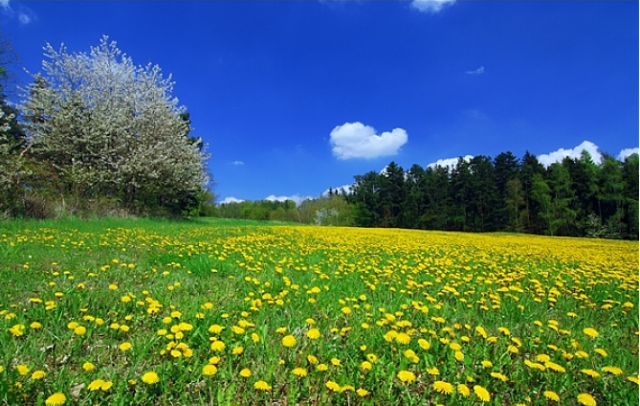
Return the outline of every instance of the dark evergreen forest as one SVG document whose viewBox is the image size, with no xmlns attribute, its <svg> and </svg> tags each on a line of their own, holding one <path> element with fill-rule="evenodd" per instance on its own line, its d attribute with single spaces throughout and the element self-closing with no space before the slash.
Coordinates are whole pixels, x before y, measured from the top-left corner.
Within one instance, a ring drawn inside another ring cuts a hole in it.
<svg viewBox="0 0 640 406">
<path fill-rule="evenodd" d="M 352 193 L 344 196 L 352 206 L 353 225 L 367 227 L 394 227 L 435 230 L 480 232 L 504 231 L 564 236 L 578 236 L 638 239 L 638 154 L 633 154 L 621 162 L 605 153 L 601 163 L 596 164 L 586 151 L 577 159 L 566 157 L 562 162 L 553 164 L 546 168 L 528 151 L 520 161 L 510 152 L 503 152 L 492 159 L 487 156 L 477 156 L 466 162 L 461 157 L 451 170 L 441 166 L 424 168 L 415 164 L 407 171 L 392 161 L 382 173 L 371 172 L 355 177 Z"/>
</svg>

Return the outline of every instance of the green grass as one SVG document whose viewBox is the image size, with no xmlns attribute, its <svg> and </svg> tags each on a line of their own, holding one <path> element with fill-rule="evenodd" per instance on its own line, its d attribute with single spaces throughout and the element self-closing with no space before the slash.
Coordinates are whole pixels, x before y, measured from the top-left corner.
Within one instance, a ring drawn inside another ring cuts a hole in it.
<svg viewBox="0 0 640 406">
<path fill-rule="evenodd" d="M 587 393 L 600 405 L 638 404 L 638 242 L 547 238 L 534 236 L 329 228 L 211 219 L 177 222 L 143 219 L 107 219 L 90 221 L 9 221 L 0 226 L 0 404 L 54 404 L 56 391 L 64 395 L 66 404 L 143 405 L 260 405 L 264 404 L 371 405 L 553 405 L 553 391 L 564 405 L 578 405 L 578 394 Z M 149 371 L 157 372 L 160 382 L 148 385 L 141 378 Z M 451 394 L 437 392 L 438 380 L 454 385 Z M 488 390 L 491 399 L 483 402 L 474 385 Z M 297 338 L 291 349 L 282 344 L 286 334 Z M 544 365 L 545 357 L 562 368 L 559 373 Z M 206 376 L 204 366 L 216 364 L 216 374 Z M 318 340 L 306 336 L 312 327 L 320 331 Z M 211 349 L 216 340 L 226 344 L 222 352 Z M 265 381 L 270 390 L 255 389 L 256 382 Z M 595 338 L 584 333 L 587 327 L 599 332 Z M 540 363 L 544 371 L 527 366 L 527 362 Z M 96 367 L 90 372 L 82 368 L 88 361 Z M 239 374 L 246 367 L 252 372 L 248 378 Z M 597 371 L 597 379 L 581 371 Z M 129 351 L 119 348 L 124 343 L 131 343 Z M 369 369 L 363 362 L 376 358 Z M 415 380 L 403 381 L 410 371 Z"/>
</svg>

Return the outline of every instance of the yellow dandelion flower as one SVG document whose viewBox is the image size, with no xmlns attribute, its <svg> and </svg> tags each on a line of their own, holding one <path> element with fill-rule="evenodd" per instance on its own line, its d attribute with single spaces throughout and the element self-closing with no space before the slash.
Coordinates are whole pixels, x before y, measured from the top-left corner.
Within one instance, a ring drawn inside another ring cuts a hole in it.
<svg viewBox="0 0 640 406">
<path fill-rule="evenodd" d="M 508 380 L 508 378 L 504 375 L 501 373 L 495 372 L 491 372 L 490 376 L 496 379 L 500 380 L 504 382 L 507 382 Z"/>
<path fill-rule="evenodd" d="M 50 406 L 59 406 L 63 405 L 66 401 L 66 397 L 63 393 L 59 392 L 57 392 L 49 396 L 45 401 L 45 405 Z"/>
<path fill-rule="evenodd" d="M 113 386 L 113 382 L 109 381 L 103 381 L 103 382 L 100 388 L 103 391 L 107 391 Z"/>
<path fill-rule="evenodd" d="M 628 375 L 627 380 L 638 385 L 639 383 L 639 377 L 637 376 L 629 376 Z"/>
<path fill-rule="evenodd" d="M 491 368 L 493 365 L 491 361 L 487 360 L 483 360 L 481 363 L 484 368 Z"/>
<path fill-rule="evenodd" d="M 216 374 L 217 372 L 217 368 L 216 366 L 211 364 L 206 364 L 202 369 L 202 374 L 206 376 L 211 376 Z"/>
<path fill-rule="evenodd" d="M 369 393 L 368 391 L 362 388 L 360 388 L 356 390 L 356 394 L 360 397 L 366 397 Z"/>
<path fill-rule="evenodd" d="M 474 392 L 479 399 L 484 402 L 486 402 L 490 401 L 491 397 L 489 392 L 483 387 L 479 385 L 475 385 L 473 388 Z"/>
<path fill-rule="evenodd" d="M 567 370 L 563 367 L 553 362 L 552 362 L 548 361 L 550 362 L 545 362 L 544 365 L 547 368 L 555 372 L 561 373 L 565 373 L 566 371 Z"/>
<path fill-rule="evenodd" d="M 254 389 L 262 391 L 270 391 L 272 388 L 268 383 L 262 380 L 260 380 L 254 383 Z"/>
<path fill-rule="evenodd" d="M 260 336 L 256 333 L 252 333 L 251 336 L 252 341 L 255 343 L 261 342 L 260 341 Z"/>
<path fill-rule="evenodd" d="M 16 337 L 20 337 L 20 336 L 24 335 L 24 330 L 25 326 L 21 324 L 17 324 L 10 328 L 9 329 L 9 333 L 10 331 L 12 335 Z"/>
<path fill-rule="evenodd" d="M 511 334 L 509 329 L 505 327 L 500 327 L 499 326 L 498 331 L 502 333 L 503 335 L 508 336 Z"/>
<path fill-rule="evenodd" d="M 316 366 L 316 370 L 321 372 L 326 371 L 328 370 L 328 366 L 326 364 L 322 363 L 321 363 Z"/>
<path fill-rule="evenodd" d="M 368 361 L 364 361 L 360 364 L 360 368 L 364 371 L 367 371 L 372 369 L 372 364 Z"/>
<path fill-rule="evenodd" d="M 539 363 L 528 361 L 530 360 L 525 360 L 524 362 L 529 368 L 536 369 L 541 371 L 545 371 L 546 369 L 547 368 L 543 365 Z"/>
<path fill-rule="evenodd" d="M 239 373 L 240 376 L 244 378 L 249 378 L 252 374 L 251 370 L 248 368 L 243 368 Z"/>
<path fill-rule="evenodd" d="M 315 328 L 311 328 L 306 334 L 309 339 L 314 340 L 318 339 L 321 335 L 319 329 Z"/>
<path fill-rule="evenodd" d="M 454 390 L 454 386 L 450 383 L 443 381 L 435 381 L 432 386 L 435 391 L 440 393 L 447 394 L 452 394 Z"/>
<path fill-rule="evenodd" d="M 581 369 L 581 372 L 593 378 L 600 378 L 601 374 L 596 371 L 592 369 Z"/>
<path fill-rule="evenodd" d="M 325 385 L 326 387 L 332 391 L 337 392 L 339 392 L 341 388 L 340 385 L 333 381 L 328 381 Z"/>
<path fill-rule="evenodd" d="M 95 365 L 89 362 L 84 362 L 82 366 L 83 370 L 87 372 L 90 372 L 95 369 Z"/>
<path fill-rule="evenodd" d="M 480 326 L 477 326 L 475 329 L 476 333 L 484 338 L 487 338 L 488 336 L 484 328 Z"/>
<path fill-rule="evenodd" d="M 153 371 L 151 371 L 144 374 L 143 373 L 142 380 L 143 382 L 149 385 L 152 385 L 159 382 L 161 380 L 160 379 L 157 373 Z"/>
<path fill-rule="evenodd" d="M 217 352 L 223 352 L 226 347 L 225 343 L 222 341 L 218 340 L 211 343 L 211 350 Z"/>
<path fill-rule="evenodd" d="M 30 370 L 28 366 L 26 365 L 20 364 L 21 365 L 17 365 L 15 368 L 19 374 L 19 375 L 23 376 L 28 374 Z"/>
<path fill-rule="evenodd" d="M 292 370 L 292 374 L 299 377 L 306 377 L 307 375 L 307 371 L 306 369 L 301 367 L 297 367 Z"/>
<path fill-rule="evenodd" d="M 307 359 L 310 364 L 318 364 L 319 361 L 317 357 L 313 355 L 307 355 Z"/>
<path fill-rule="evenodd" d="M 399 372 L 398 371 L 397 377 L 399 380 L 405 383 L 410 383 L 416 380 L 416 377 L 414 373 L 410 371 L 403 370 Z"/>
<path fill-rule="evenodd" d="M 590 394 L 586 393 L 582 393 L 577 396 L 578 403 L 585 406 L 597 406 L 597 402 L 595 400 Z"/>
<path fill-rule="evenodd" d="M 457 390 L 463 397 L 467 397 L 470 396 L 470 391 L 468 387 L 466 385 L 462 384 L 458 384 L 457 386 Z"/>
<path fill-rule="evenodd" d="M 341 361 L 337 358 L 333 357 L 330 361 L 333 366 L 341 366 Z"/>
<path fill-rule="evenodd" d="M 397 331 L 393 330 L 390 330 L 386 333 L 385 333 L 383 337 L 385 340 L 386 341 L 390 343 L 393 342 L 398 335 L 399 334 Z"/>
<path fill-rule="evenodd" d="M 540 362 L 548 362 L 550 361 L 550 357 L 548 355 L 544 354 L 540 354 L 536 356 L 536 360 Z"/>
<path fill-rule="evenodd" d="M 38 329 L 42 328 L 42 324 L 35 321 L 30 324 L 30 328 L 35 330 Z"/>
<path fill-rule="evenodd" d="M 180 322 L 178 325 L 180 331 L 189 331 L 193 330 L 193 325 L 189 323 L 184 322 Z"/>
<path fill-rule="evenodd" d="M 622 369 L 618 367 L 610 366 L 606 366 L 602 368 L 602 371 L 608 373 L 615 375 L 619 375 L 623 373 Z"/>
<path fill-rule="evenodd" d="M 454 354 L 455 359 L 460 362 L 464 361 L 464 353 L 460 351 L 456 351 Z"/>
<path fill-rule="evenodd" d="M 586 352 L 582 350 L 578 350 L 574 355 L 578 358 L 582 359 L 586 359 L 589 358 L 589 354 Z"/>
<path fill-rule="evenodd" d="M 212 334 L 219 334 L 226 328 L 217 324 L 214 324 L 209 327 L 208 332 Z"/>
<path fill-rule="evenodd" d="M 286 347 L 290 348 L 295 346 L 297 342 L 296 338 L 292 335 L 287 335 L 282 338 L 282 345 Z"/>
<path fill-rule="evenodd" d="M 438 376 L 440 374 L 438 368 L 436 367 L 430 367 L 428 368 L 427 369 L 427 373 L 430 375 L 434 376 Z"/>
<path fill-rule="evenodd" d="M 583 329 L 583 333 L 588 336 L 593 338 L 597 338 L 599 335 L 598 331 L 593 328 L 589 327 Z"/>
<path fill-rule="evenodd" d="M 431 346 L 429 342 L 425 339 L 422 338 L 418 340 L 418 345 L 424 350 L 429 350 Z"/>
<path fill-rule="evenodd" d="M 96 391 L 101 389 L 103 384 L 105 383 L 105 381 L 101 379 L 95 379 L 97 380 L 93 380 L 88 386 L 87 389 L 90 391 Z"/>
<path fill-rule="evenodd" d="M 604 349 L 600 348 L 596 348 L 594 351 L 598 354 L 602 356 L 603 357 L 607 357 L 608 355 L 608 354 Z"/>
<path fill-rule="evenodd" d="M 544 391 L 543 394 L 546 398 L 552 401 L 558 402 L 560 401 L 560 397 L 559 396 L 556 392 L 552 391 Z"/>
<path fill-rule="evenodd" d="M 411 338 L 408 334 L 404 333 L 400 333 L 395 337 L 395 341 L 400 344 L 405 345 L 409 344 L 411 340 Z"/>
<path fill-rule="evenodd" d="M 46 373 L 42 370 L 37 370 L 33 372 L 31 378 L 34 380 L 39 380 L 43 379 L 46 375 Z"/>
</svg>

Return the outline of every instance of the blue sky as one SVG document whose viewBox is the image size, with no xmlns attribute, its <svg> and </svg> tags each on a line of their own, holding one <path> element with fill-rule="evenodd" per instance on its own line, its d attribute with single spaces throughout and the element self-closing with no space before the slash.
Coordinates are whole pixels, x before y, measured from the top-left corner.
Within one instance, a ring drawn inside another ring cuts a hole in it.
<svg viewBox="0 0 640 406">
<path fill-rule="evenodd" d="M 177 82 L 173 93 L 191 114 L 194 135 L 202 137 L 208 145 L 210 168 L 220 200 L 318 196 L 329 188 L 352 184 L 354 175 L 380 170 L 392 160 L 407 169 L 416 162 L 424 167 L 437 162 L 445 165 L 460 156 L 495 155 L 509 150 L 521 158 L 527 149 L 547 164 L 587 148 L 596 158 L 601 151 L 617 156 L 638 150 L 639 111 L 638 50 L 639 2 L 627 1 L 329 1 L 160 1 L 27 2 L 0 0 L 0 25 L 21 57 L 21 66 L 32 72 L 41 72 L 42 48 L 47 42 L 58 48 L 63 42 L 70 52 L 87 52 L 106 34 L 138 65 L 156 63 Z"/>
</svg>

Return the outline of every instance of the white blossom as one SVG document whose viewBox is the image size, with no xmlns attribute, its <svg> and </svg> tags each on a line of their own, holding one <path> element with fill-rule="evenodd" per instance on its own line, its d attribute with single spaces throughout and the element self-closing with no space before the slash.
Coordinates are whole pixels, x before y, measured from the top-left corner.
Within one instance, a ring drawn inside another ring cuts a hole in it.
<svg viewBox="0 0 640 406">
<path fill-rule="evenodd" d="M 20 106 L 33 155 L 48 160 L 59 176 L 78 192 L 90 195 L 121 195 L 125 201 L 154 195 L 159 199 L 175 200 L 185 195 L 200 193 L 207 181 L 205 166 L 206 157 L 199 147 L 200 143 L 188 138 L 189 124 L 180 116 L 186 111 L 172 95 L 174 84 L 170 75 L 164 78 L 158 65 L 137 66 L 105 36 L 97 47 L 92 47 L 89 53 L 68 53 L 64 43 L 57 52 L 49 43 L 44 48 L 43 74 L 33 75 L 34 83 L 24 90 L 24 99 Z"/>
</svg>

